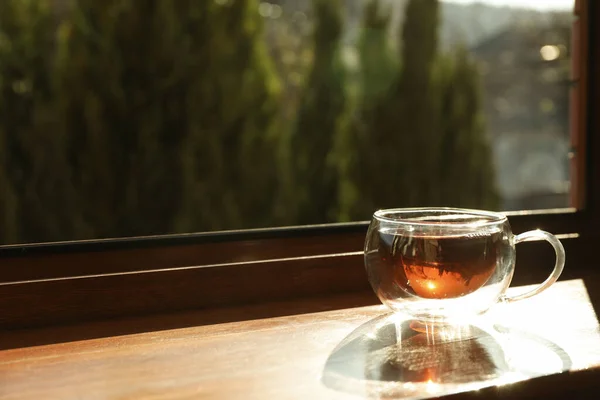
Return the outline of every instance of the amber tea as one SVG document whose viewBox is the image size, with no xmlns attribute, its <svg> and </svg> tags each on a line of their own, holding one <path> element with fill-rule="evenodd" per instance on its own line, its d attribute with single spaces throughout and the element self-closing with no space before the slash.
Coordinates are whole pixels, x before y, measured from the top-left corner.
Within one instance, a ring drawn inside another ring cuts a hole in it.
<svg viewBox="0 0 600 400">
<path fill-rule="evenodd" d="M 380 258 L 383 267 L 391 269 L 394 283 L 408 293 L 424 298 L 434 299 L 455 298 L 470 294 L 486 284 L 495 271 L 502 244 L 502 231 L 486 232 L 480 232 L 474 234 L 458 235 L 416 235 L 412 233 L 408 235 L 380 232 L 381 237 Z"/>
</svg>

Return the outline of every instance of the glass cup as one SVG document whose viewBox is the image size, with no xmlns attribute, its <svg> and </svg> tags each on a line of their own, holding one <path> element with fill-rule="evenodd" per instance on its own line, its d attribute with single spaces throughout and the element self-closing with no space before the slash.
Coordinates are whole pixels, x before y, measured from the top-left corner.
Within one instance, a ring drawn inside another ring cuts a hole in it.
<svg viewBox="0 0 600 400">
<path fill-rule="evenodd" d="M 446 321 L 483 313 L 499 301 L 516 301 L 536 295 L 551 286 L 559 277 L 564 267 L 565 255 L 563 246 L 554 235 L 540 230 L 530 231 L 514 236 L 505 215 L 493 212 L 450 208 L 383 209 L 375 212 L 367 234 L 364 253 L 366 269 L 371 286 L 381 301 L 393 310 L 405 313 L 419 321 L 426 322 Z M 521 242 L 545 239 L 553 246 L 556 253 L 556 264 L 550 276 L 536 288 L 520 295 L 510 296 L 505 294 L 513 276 L 515 264 L 515 245 Z"/>
</svg>

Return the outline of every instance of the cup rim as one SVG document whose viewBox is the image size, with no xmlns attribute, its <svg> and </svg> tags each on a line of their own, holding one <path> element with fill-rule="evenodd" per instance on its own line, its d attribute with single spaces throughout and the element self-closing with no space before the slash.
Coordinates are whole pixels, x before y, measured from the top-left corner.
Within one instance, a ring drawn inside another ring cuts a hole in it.
<svg viewBox="0 0 600 400">
<path fill-rule="evenodd" d="M 507 221 L 506 215 L 497 212 L 473 209 L 446 207 L 417 207 L 413 208 L 401 208 L 381 209 L 376 211 L 372 216 L 379 221 L 399 225 L 405 225 L 427 227 L 435 226 L 440 227 L 461 227 L 468 228 L 481 227 L 501 224 Z M 451 222 L 423 221 L 403 219 L 401 215 L 406 214 L 440 212 L 446 212 L 448 211 L 459 214 L 485 217 L 487 220 L 479 220 L 472 222 Z M 386 214 L 394 214 L 395 217 L 386 216 Z"/>
</svg>

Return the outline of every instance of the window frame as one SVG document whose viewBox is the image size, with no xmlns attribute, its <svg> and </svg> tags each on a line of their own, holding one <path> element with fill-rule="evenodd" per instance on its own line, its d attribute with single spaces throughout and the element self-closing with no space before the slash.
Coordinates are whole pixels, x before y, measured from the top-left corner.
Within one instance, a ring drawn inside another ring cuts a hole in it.
<svg viewBox="0 0 600 400">
<path fill-rule="evenodd" d="M 223 307 L 268 301 L 275 301 L 352 292 L 370 291 L 362 263 L 362 250 L 368 222 L 160 236 L 41 244 L 0 246 L 0 328 L 22 328 L 111 318 L 174 312 L 210 307 Z M 566 271 L 571 274 L 586 273 L 586 260 L 595 244 L 600 217 L 600 106 L 592 106 L 600 103 L 600 78 L 589 71 L 600 71 L 600 28 L 589 21 L 600 21 L 600 4 L 587 0 L 576 0 L 575 10 L 579 17 L 575 24 L 574 43 L 584 49 L 575 57 L 578 67 L 574 77 L 579 83 L 573 87 L 572 98 L 576 103 L 576 120 L 573 124 L 574 202 L 579 208 L 514 212 L 507 213 L 514 233 L 539 228 L 558 234 L 578 234 L 577 238 L 565 240 L 569 262 Z M 546 274 L 553 255 L 543 253 L 535 246 L 528 250 L 520 250 L 519 257 L 531 263 L 530 271 Z"/>
</svg>

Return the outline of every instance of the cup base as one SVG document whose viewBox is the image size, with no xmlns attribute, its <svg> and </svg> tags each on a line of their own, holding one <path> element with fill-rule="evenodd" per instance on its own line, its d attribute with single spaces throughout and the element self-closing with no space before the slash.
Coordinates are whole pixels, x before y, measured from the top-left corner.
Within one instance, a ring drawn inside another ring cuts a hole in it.
<svg viewBox="0 0 600 400">
<path fill-rule="evenodd" d="M 471 325 L 443 321 L 430 322 L 418 320 L 411 320 L 408 326 L 412 331 L 426 335 L 429 340 L 433 343 L 449 342 L 472 339 L 474 336 Z"/>
</svg>

